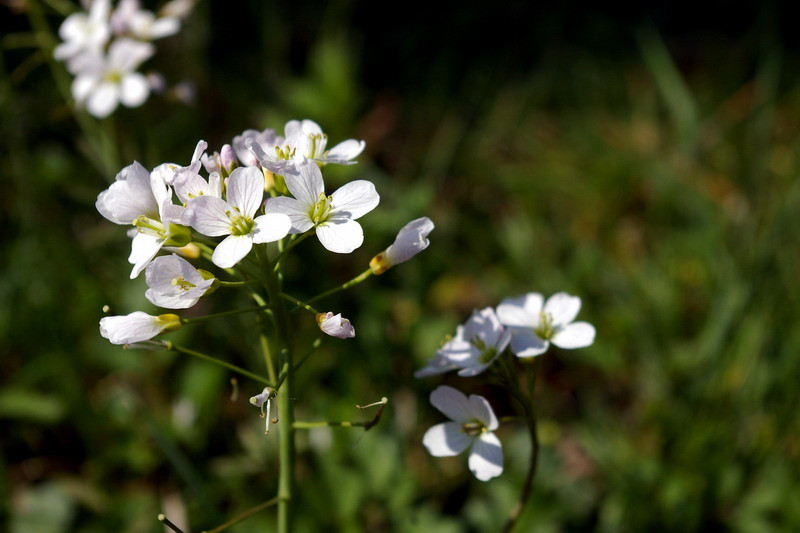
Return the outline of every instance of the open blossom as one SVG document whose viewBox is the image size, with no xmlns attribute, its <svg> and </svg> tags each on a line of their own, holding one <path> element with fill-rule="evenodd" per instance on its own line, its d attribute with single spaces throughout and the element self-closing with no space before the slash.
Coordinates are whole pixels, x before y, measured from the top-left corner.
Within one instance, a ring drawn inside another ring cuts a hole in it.
<svg viewBox="0 0 800 533">
<path fill-rule="evenodd" d="M 354 328 L 349 320 L 342 317 L 341 313 L 335 315 L 331 312 L 319 313 L 316 318 L 319 326 L 322 331 L 328 335 L 340 338 L 350 338 L 355 337 L 355 332 Z"/>
<path fill-rule="evenodd" d="M 252 167 L 236 168 L 228 179 L 226 200 L 213 196 L 199 196 L 189 201 L 183 215 L 183 220 L 201 233 L 208 236 L 228 236 L 217 245 L 212 255 L 212 262 L 222 268 L 229 268 L 236 264 L 250 252 L 254 243 L 264 243 L 276 241 L 287 235 L 292 224 L 286 215 L 278 213 L 270 213 L 254 217 L 262 203 L 264 188 L 264 177 L 259 169 Z"/>
<path fill-rule="evenodd" d="M 173 331 L 181 327 L 180 318 L 174 314 L 164 314 L 157 316 L 149 315 L 141 311 L 137 311 L 125 316 L 119 316 L 105 317 L 100 320 L 100 332 L 103 337 L 108 339 L 113 345 L 130 344 L 148 340 L 160 334 Z"/>
<path fill-rule="evenodd" d="M 174 254 L 156 258 L 146 267 L 145 278 L 149 288 L 145 294 L 146 298 L 155 305 L 163 308 L 176 309 L 185 309 L 194 306 L 197 302 L 214 284 L 215 279 L 206 272 L 206 276 L 187 261 Z"/>
<path fill-rule="evenodd" d="M 99 194 L 95 205 L 100 214 L 112 222 L 122 225 L 132 224 L 138 229 L 132 240 L 132 250 L 128 261 L 134 265 L 130 278 L 136 278 L 163 246 L 183 246 L 189 242 L 190 236 L 187 229 L 176 224 L 170 190 L 158 174 L 148 172 L 141 164 L 135 162 L 120 171 L 116 177 L 116 181 L 107 189 Z"/>
<path fill-rule="evenodd" d="M 255 166 L 259 165 L 259 161 L 250 146 L 254 146 L 266 154 L 272 152 L 285 143 L 284 137 L 278 135 L 274 129 L 269 128 L 260 132 L 256 130 L 252 129 L 245 130 L 242 134 L 234 137 L 232 141 L 232 147 L 238 160 L 245 166 Z"/>
<path fill-rule="evenodd" d="M 316 122 L 307 119 L 302 121 L 292 120 L 285 125 L 285 137 L 278 136 L 274 130 L 266 130 L 260 133 L 250 130 L 246 131 L 240 139 L 234 138 L 234 149 L 239 144 L 251 152 L 250 156 L 237 153 L 242 161 L 244 157 L 251 161 L 253 156 L 261 166 L 277 174 L 283 175 L 294 170 L 296 166 L 306 160 L 312 160 L 320 164 L 340 164 L 344 165 L 355 164 L 352 160 L 364 150 L 365 142 L 349 139 L 327 149 L 327 136 Z"/>
<path fill-rule="evenodd" d="M 111 34 L 111 28 L 109 22 L 109 12 L 110 6 L 108 0 L 93 0 L 89 7 L 89 13 L 80 12 L 69 15 L 60 26 L 59 35 L 64 42 L 60 43 L 54 50 L 54 57 L 59 60 L 66 61 L 68 70 L 74 74 L 79 70 L 82 63 L 84 54 L 100 53 L 110 38 Z"/>
<path fill-rule="evenodd" d="M 148 98 L 150 86 L 146 77 L 135 70 L 140 64 L 153 55 L 155 49 L 151 44 L 126 38 L 115 40 L 110 46 L 106 55 L 99 50 L 84 54 L 72 85 L 72 94 L 78 104 L 85 106 L 89 113 L 98 118 L 106 117 L 114 111 L 120 102 L 129 107 L 138 107 Z"/>
<path fill-rule="evenodd" d="M 500 322 L 510 327 L 512 332 L 511 349 L 518 357 L 531 357 L 545 353 L 551 343 L 562 349 L 574 349 L 589 346 L 594 342 L 595 328 L 587 322 L 573 322 L 581 307 L 581 298 L 561 292 L 553 295 L 545 301 L 540 293 L 530 293 L 514 298 L 504 299 L 496 309 Z"/>
<path fill-rule="evenodd" d="M 476 310 L 466 323 L 458 326 L 455 336 L 439 349 L 433 361 L 414 375 L 419 378 L 446 372 L 455 369 L 459 369 L 458 374 L 465 377 L 471 377 L 481 373 L 490 366 L 505 349 L 508 345 L 511 337 L 511 331 L 501 325 L 493 309 L 486 308 L 480 311 Z"/>
<path fill-rule="evenodd" d="M 370 267 L 373 274 L 378 275 L 383 273 L 394 265 L 407 261 L 420 252 L 426 249 L 429 245 L 428 235 L 435 227 L 433 222 L 428 217 L 423 217 L 414 220 L 405 225 L 399 232 L 393 244 L 370 260 Z"/>
<path fill-rule="evenodd" d="M 327 249 L 336 253 L 349 253 L 358 248 L 363 242 L 363 230 L 356 220 L 377 206 L 380 198 L 371 182 L 364 180 L 357 180 L 344 185 L 330 196 L 326 196 L 321 171 L 313 161 L 305 161 L 297 167 L 299 173 L 285 175 L 286 186 L 295 198 L 285 196 L 268 199 L 264 212 L 286 214 L 292 222 L 290 233 L 303 233 L 313 228 L 322 245 Z"/>
<path fill-rule="evenodd" d="M 503 469 L 503 456 L 501 443 L 493 432 L 499 425 L 497 418 L 487 400 L 483 396 L 471 395 L 468 399 L 463 393 L 449 386 L 440 386 L 430 394 L 431 404 L 452 420 L 436 425 L 427 430 L 423 438 L 423 443 L 431 455 L 438 457 L 455 456 L 469 449 L 468 465 L 471 472 L 482 482 L 501 475 Z"/>
<path fill-rule="evenodd" d="M 180 28 L 180 20 L 174 16 L 167 16 L 157 17 L 153 12 L 141 8 L 140 0 L 121 0 L 111 16 L 111 24 L 116 34 L 127 34 L 142 40 L 153 40 L 176 34 Z"/>
</svg>

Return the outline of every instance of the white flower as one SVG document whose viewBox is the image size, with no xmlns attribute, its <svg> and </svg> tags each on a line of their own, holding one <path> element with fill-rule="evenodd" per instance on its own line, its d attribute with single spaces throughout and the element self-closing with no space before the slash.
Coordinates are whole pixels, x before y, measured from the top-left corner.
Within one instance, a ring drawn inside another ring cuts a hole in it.
<svg viewBox="0 0 800 533">
<path fill-rule="evenodd" d="M 164 314 L 157 316 L 149 315 L 141 311 L 137 311 L 125 316 L 119 316 L 105 317 L 100 320 L 100 332 L 103 337 L 108 339 L 113 344 L 130 344 L 148 340 L 162 333 L 173 331 L 181 327 L 180 318 L 174 314 Z"/>
<path fill-rule="evenodd" d="M 54 51 L 54 57 L 62 61 L 67 60 L 67 69 L 74 74 L 79 70 L 84 60 L 83 55 L 87 53 L 91 54 L 100 53 L 112 34 L 109 22 L 109 0 L 94 0 L 89 7 L 89 14 L 81 12 L 72 14 L 67 17 L 59 28 L 59 35 L 64 42 L 58 45 Z"/>
<path fill-rule="evenodd" d="M 176 309 L 184 309 L 194 306 L 197 302 L 211 287 L 215 281 L 214 277 L 207 278 L 187 261 L 174 254 L 170 256 L 158 257 L 147 266 L 145 274 L 147 284 L 149 288 L 145 294 L 146 298 L 155 305 L 163 308 Z"/>
<path fill-rule="evenodd" d="M 251 146 L 255 146 L 265 153 L 270 153 L 285 142 L 284 138 L 278 135 L 274 129 L 266 129 L 262 132 L 252 129 L 247 129 L 241 135 L 233 137 L 232 147 L 239 161 L 246 166 L 256 166 L 260 163 L 258 159 L 251 149 Z"/>
<path fill-rule="evenodd" d="M 263 167 L 277 174 L 283 175 L 291 171 L 305 159 L 312 160 L 322 165 L 327 164 L 338 164 L 347 165 L 356 163 L 351 160 L 356 157 L 364 150 L 365 142 L 348 139 L 327 150 L 327 137 L 318 124 L 310 120 L 297 121 L 292 119 L 285 125 L 285 137 L 278 137 L 274 130 L 266 130 L 260 134 L 241 141 Z M 238 139 L 234 138 L 234 148 Z"/>
<path fill-rule="evenodd" d="M 500 425 L 488 401 L 480 395 L 470 395 L 469 399 L 461 392 L 449 386 L 440 386 L 430 394 L 431 404 L 452 420 L 432 427 L 424 434 L 423 443 L 431 455 L 438 457 L 457 455 L 470 448 L 468 463 L 470 471 L 482 482 L 501 475 L 503 469 L 503 456 L 501 444 L 493 432 Z"/>
<path fill-rule="evenodd" d="M 249 253 L 254 243 L 264 243 L 276 241 L 286 236 L 292 225 L 290 219 L 285 214 L 271 213 L 254 217 L 262 203 L 264 188 L 264 176 L 259 169 L 252 167 L 236 168 L 228 179 L 226 200 L 212 196 L 198 196 L 189 202 L 182 218 L 202 234 L 210 236 L 228 236 L 218 244 L 212 255 L 212 262 L 222 268 L 232 267 Z"/>
<path fill-rule="evenodd" d="M 180 30 L 180 20 L 173 16 L 166 16 L 157 18 L 153 12 L 142 9 L 138 0 L 121 0 L 111 16 L 111 24 L 116 34 L 129 34 L 141 40 L 153 40 L 173 35 Z"/>
<path fill-rule="evenodd" d="M 394 265 L 407 261 L 429 246 L 428 234 L 436 227 L 428 217 L 422 217 L 407 223 L 399 232 L 393 244 L 370 261 L 370 267 L 373 274 L 378 275 L 383 273 Z"/>
<path fill-rule="evenodd" d="M 355 332 L 354 328 L 348 319 L 342 317 L 340 313 L 335 315 L 331 312 L 317 314 L 316 319 L 321 330 L 328 335 L 344 339 L 355 337 Z"/>
<path fill-rule="evenodd" d="M 303 233 L 314 228 L 318 238 L 325 248 L 336 253 L 349 253 L 363 244 L 363 231 L 359 223 L 354 220 L 375 208 L 379 202 L 379 196 L 371 182 L 363 180 L 357 180 L 344 185 L 330 196 L 325 195 L 323 178 L 319 168 L 313 161 L 305 161 L 297 166 L 298 174 L 289 174 L 285 176 L 286 186 L 295 197 L 278 197 L 269 199 L 266 203 L 265 213 L 281 213 L 289 216 L 292 222 L 291 233 Z"/>
<path fill-rule="evenodd" d="M 415 374 L 415 377 L 422 377 L 445 372 L 456 368 L 460 369 L 458 375 L 466 377 L 471 377 L 482 373 L 505 349 L 508 345 L 511 337 L 511 330 L 501 325 L 493 309 L 487 307 L 480 311 L 476 310 L 466 323 L 458 326 L 455 337 L 450 340 L 438 350 L 433 362 Z"/>
<path fill-rule="evenodd" d="M 589 346 L 594 342 L 595 328 L 587 322 L 573 322 L 581 307 L 581 298 L 561 292 L 553 295 L 545 302 L 542 295 L 538 293 L 530 293 L 514 298 L 504 299 L 497 308 L 497 314 L 501 323 L 512 328 L 511 350 L 519 357 L 530 357 L 539 355 L 547 351 L 550 343 L 564 349 L 574 349 Z"/>
<path fill-rule="evenodd" d="M 99 50 L 87 56 L 80 66 L 72 85 L 72 93 L 78 105 L 85 105 L 87 110 L 96 117 L 103 118 L 112 113 L 120 102 L 129 107 L 138 107 L 148 98 L 150 87 L 147 78 L 135 70 L 141 63 L 153 55 L 155 49 L 151 44 L 125 38 L 114 41 L 109 48 L 107 56 L 103 56 Z"/>
<path fill-rule="evenodd" d="M 225 143 L 220 152 L 215 152 L 210 156 L 203 154 L 201 158 L 202 163 L 207 172 L 220 174 L 227 177 L 237 165 L 238 161 L 231 145 Z"/>
<path fill-rule="evenodd" d="M 132 250 L 128 260 L 134 265 L 130 277 L 135 278 L 155 256 L 163 246 L 183 246 L 190 241 L 189 230 L 174 223 L 171 191 L 158 174 L 148 172 L 141 164 L 135 162 L 120 171 L 116 177 L 116 181 L 107 189 L 99 194 L 95 205 L 100 214 L 112 222 L 122 225 L 133 224 L 137 230 L 132 242 Z"/>
</svg>

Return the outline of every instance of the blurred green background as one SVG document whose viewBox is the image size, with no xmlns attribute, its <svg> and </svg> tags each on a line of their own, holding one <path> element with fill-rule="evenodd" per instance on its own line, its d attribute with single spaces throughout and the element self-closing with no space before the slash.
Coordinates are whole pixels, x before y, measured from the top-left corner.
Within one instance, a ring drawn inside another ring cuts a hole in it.
<svg viewBox="0 0 800 533">
<path fill-rule="evenodd" d="M 81 128 L 53 82 L 67 73 L 43 54 L 63 18 L 48 4 L 19 0 L 2 6 L 1 120 L 0 377 L 0 520 L 12 533 L 157 532 L 159 511 L 199 532 L 275 495 L 277 483 L 277 440 L 263 435 L 262 423 L 246 399 L 261 387 L 242 379 L 234 402 L 228 372 L 175 354 L 121 350 L 98 336 L 103 304 L 114 314 L 156 310 L 143 298 L 144 280 L 129 281 L 129 238 L 94 210 L 95 197 L 134 158 L 149 168 L 168 160 L 186 165 L 199 138 L 216 150 L 245 129 L 281 128 L 289 118 L 312 118 L 336 141 L 352 137 L 368 141 L 358 166 L 325 169 L 329 191 L 355 177 L 372 180 L 381 195 L 381 206 L 362 219 L 366 243 L 350 256 L 332 256 L 311 240 L 299 247 L 286 282 L 295 294 L 306 297 L 354 277 L 409 219 L 427 215 L 437 223 L 430 248 L 414 260 L 325 303 L 353 320 L 359 336 L 351 341 L 327 340 L 300 372 L 297 389 L 298 419 L 367 419 L 354 406 L 390 397 L 384 418 L 374 430 L 328 429 L 299 433 L 299 531 L 495 531 L 502 524 L 522 485 L 529 447 L 522 424 L 507 423 L 499 431 L 506 455 L 505 473 L 487 484 L 474 480 L 461 458 L 432 459 L 421 445 L 423 431 L 443 419 L 426 398 L 440 382 L 487 396 L 501 416 L 514 414 L 505 394 L 481 381 L 448 376 L 414 381 L 412 374 L 471 311 L 523 293 L 568 291 L 583 298 L 580 318 L 595 324 L 599 336 L 591 348 L 546 354 L 538 388 L 542 455 L 534 492 L 517 531 L 731 531 L 751 533 L 800 530 L 799 256 L 800 65 L 790 17 L 770 5 L 657 5 L 635 10 L 536 6 L 518 0 L 500 4 L 332 2 L 200 2 L 179 35 L 157 42 L 157 54 L 145 67 L 194 85 L 194 103 L 179 102 L 173 90 L 101 122 L 83 115 Z M 258 370 L 253 318 L 242 317 L 174 333 L 171 337 Z M 267 509 L 230 531 L 272 531 L 275 511 Z M 190 313 L 221 311 L 245 302 L 217 292 Z M 298 339 L 313 339 L 315 324 L 297 316 Z"/>
</svg>

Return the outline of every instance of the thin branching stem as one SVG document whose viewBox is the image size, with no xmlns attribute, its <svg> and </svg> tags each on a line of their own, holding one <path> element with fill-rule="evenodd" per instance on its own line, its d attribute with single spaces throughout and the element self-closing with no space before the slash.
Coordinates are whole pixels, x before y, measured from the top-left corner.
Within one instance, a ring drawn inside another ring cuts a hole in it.
<svg viewBox="0 0 800 533">
<path fill-rule="evenodd" d="M 219 533 L 261 511 L 272 506 L 277 504 L 279 501 L 279 497 L 275 497 L 251 508 L 237 516 L 218 526 L 210 530 L 203 531 L 202 533 Z"/>
</svg>

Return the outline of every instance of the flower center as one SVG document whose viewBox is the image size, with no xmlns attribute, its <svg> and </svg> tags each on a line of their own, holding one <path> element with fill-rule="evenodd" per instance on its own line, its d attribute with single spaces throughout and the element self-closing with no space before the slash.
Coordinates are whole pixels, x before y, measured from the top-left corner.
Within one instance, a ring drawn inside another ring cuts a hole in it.
<svg viewBox="0 0 800 533">
<path fill-rule="evenodd" d="M 493 360 L 497 353 L 496 347 L 490 346 L 485 343 L 484 340 L 477 336 L 475 336 L 469 341 L 481 352 L 478 359 L 480 363 L 484 364 L 488 363 Z"/>
<path fill-rule="evenodd" d="M 121 72 L 115 70 L 111 70 L 106 73 L 104 77 L 105 81 L 115 84 L 121 84 L 123 76 Z"/>
<path fill-rule="evenodd" d="M 172 285 L 176 286 L 182 291 L 187 291 L 193 288 L 197 286 L 187 280 L 181 275 L 171 280 Z"/>
<path fill-rule="evenodd" d="M 308 213 L 311 220 L 316 226 L 324 222 L 330 217 L 331 207 L 331 197 L 327 196 L 323 193 L 319 193 L 319 200 L 310 208 Z"/>
<path fill-rule="evenodd" d="M 250 234 L 255 226 L 254 220 L 250 217 L 241 214 L 238 208 L 234 208 L 234 212 L 226 211 L 226 214 L 230 221 L 230 234 L 234 236 L 241 236 Z"/>
<path fill-rule="evenodd" d="M 553 325 L 553 318 L 551 314 L 543 311 L 540 314 L 540 322 L 538 326 L 533 329 L 534 333 L 543 340 L 550 340 L 554 335 L 556 331 Z"/>
<path fill-rule="evenodd" d="M 159 221 L 148 217 L 144 215 L 141 215 L 133 220 L 132 224 L 136 227 L 138 232 L 142 233 L 161 239 L 166 238 L 166 231 L 164 225 Z"/>
<path fill-rule="evenodd" d="M 296 148 L 291 147 L 287 144 L 282 148 L 279 146 L 275 146 L 276 157 L 280 160 L 289 160 L 295 158 Z"/>
<path fill-rule="evenodd" d="M 471 420 L 473 421 L 466 422 L 462 424 L 462 431 L 468 435 L 474 437 L 478 436 L 487 431 L 487 429 L 485 425 L 477 420 Z"/>
<path fill-rule="evenodd" d="M 325 148 L 327 143 L 327 135 L 323 133 L 317 134 L 308 134 L 308 138 L 309 142 L 308 147 L 308 151 L 305 156 L 306 158 L 313 159 L 324 157 Z"/>
</svg>

